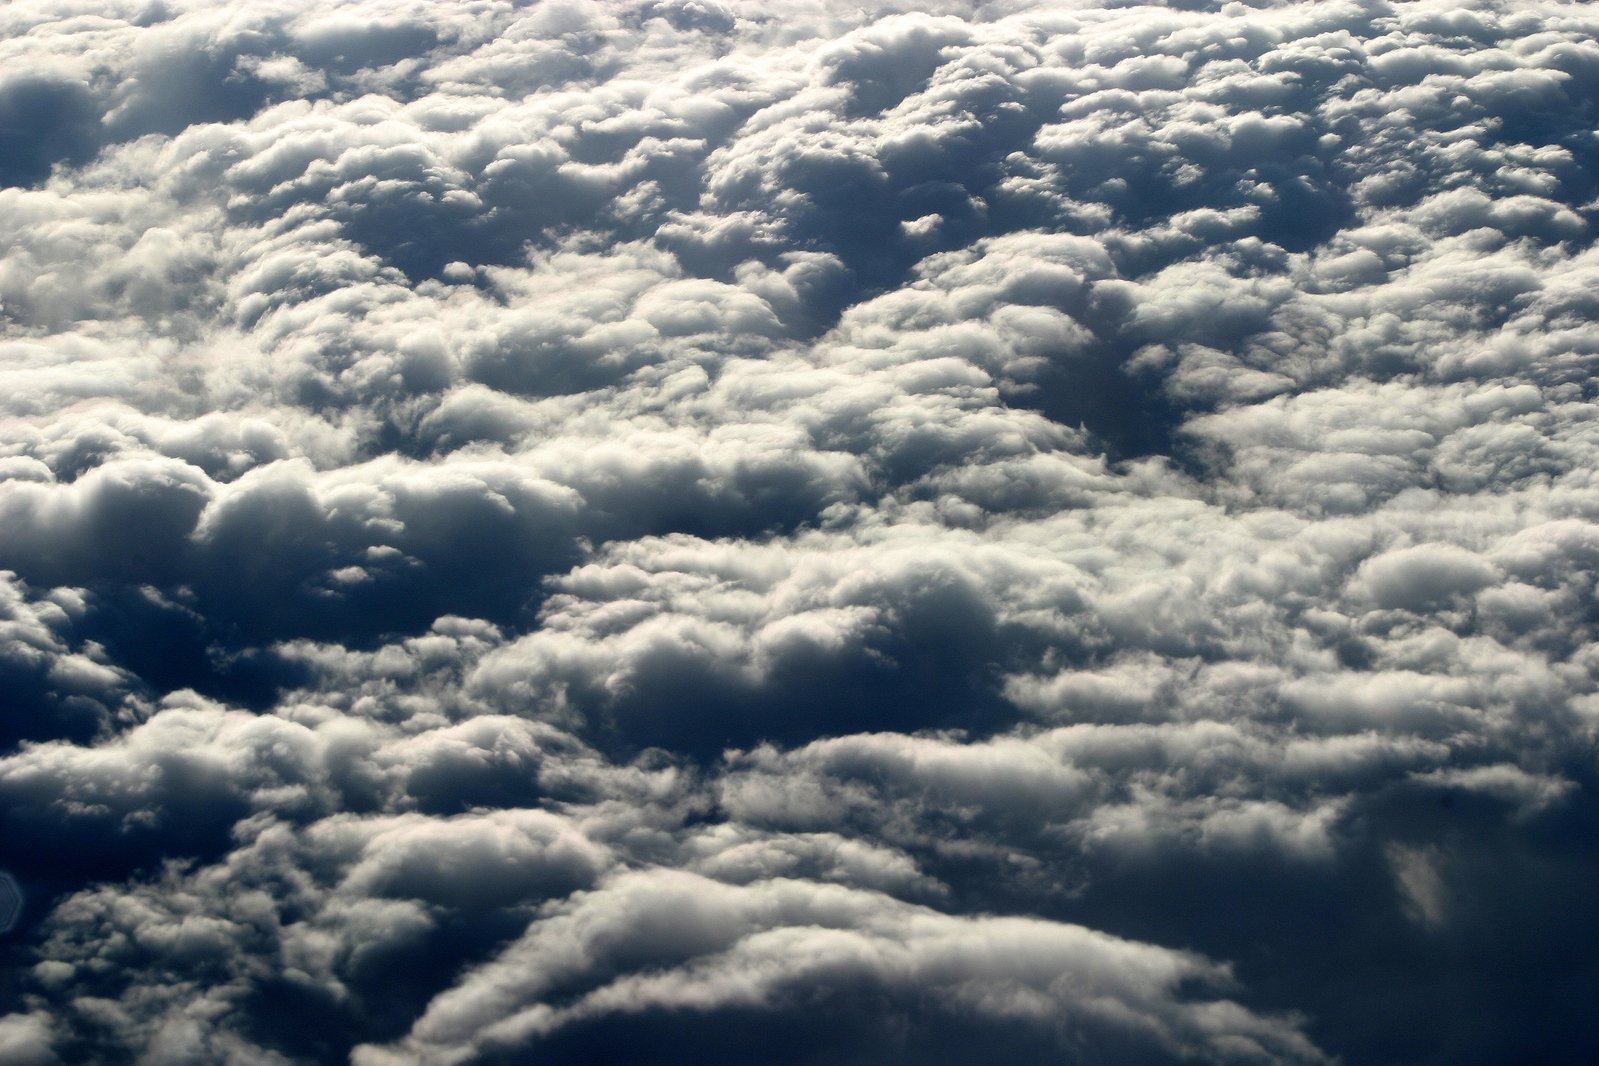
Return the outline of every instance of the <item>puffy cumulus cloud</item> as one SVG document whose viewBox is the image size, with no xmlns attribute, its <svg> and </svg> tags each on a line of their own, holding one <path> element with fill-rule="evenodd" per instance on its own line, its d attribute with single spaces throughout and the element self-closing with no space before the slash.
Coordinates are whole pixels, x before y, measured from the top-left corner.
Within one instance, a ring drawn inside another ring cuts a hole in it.
<svg viewBox="0 0 1599 1066">
<path fill-rule="evenodd" d="M 14 1013 L 0 1017 L 0 1049 L 3 1049 L 9 1060 L 24 1064 L 53 1064 L 60 1061 L 51 1049 L 51 1020 L 41 1013 L 18 1014 Z"/>
<path fill-rule="evenodd" d="M 39 1062 L 971 1061 L 1500 1063 L 1592 1060 L 1599 713 L 1595 247 L 1599 18 L 1562 3 L 940 4 L 679 0 L 344 4 L 15 0 L 0 19 L 0 859 L 27 897 L 7 939 L 0 1059 Z"/>
<path fill-rule="evenodd" d="M 22 738 L 43 739 L 69 736 L 88 740 L 115 717 L 125 718 L 143 687 L 136 676 L 111 659 L 102 645 L 78 631 L 78 625 L 90 612 L 89 596 L 80 588 L 57 588 L 38 594 L 10 572 L 0 572 L 0 671 L 8 696 L 5 721 L 0 731 L 8 745 Z"/>
<path fill-rule="evenodd" d="M 863 545 L 823 533 L 805 535 L 793 546 L 774 544 L 762 552 L 679 538 L 639 542 L 553 582 L 538 630 L 481 659 L 468 682 L 481 697 L 617 736 L 617 740 L 694 747 L 713 755 L 729 742 L 748 742 L 763 736 L 801 738 L 843 729 L 891 726 L 910 729 L 954 722 L 974 725 L 993 710 L 987 674 L 1008 652 L 1005 638 L 1027 639 L 1026 627 L 1000 613 L 1071 611 L 1077 598 L 1070 570 L 1003 552 L 988 552 L 968 534 L 953 538 L 921 536 L 914 530 L 886 530 L 879 545 Z M 1027 590 L 1035 604 L 1004 602 L 1031 578 L 1041 586 Z"/>
<path fill-rule="evenodd" d="M 1462 548 L 1446 545 L 1421 545 L 1392 551 L 1368 558 L 1361 566 L 1356 579 L 1362 588 L 1378 605 L 1388 608 L 1408 608 L 1425 607 L 1458 595 L 1468 594 L 1497 583 L 1497 572 L 1490 562 Z"/>
<path fill-rule="evenodd" d="M 8 856 L 28 883 L 59 896 L 33 970 L 38 994 L 72 1030 L 57 1043 L 62 1054 L 95 1057 L 130 1048 L 199 1061 L 317 1061 L 394 1024 L 466 963 L 518 931 L 543 903 L 594 883 L 626 850 L 643 854 L 699 807 L 676 766 L 608 764 L 568 736 L 524 720 L 481 713 L 454 724 L 437 714 L 407 729 L 307 701 L 264 717 L 178 695 L 117 742 L 90 749 L 57 743 L 28 748 L 10 757 L 5 768 Z M 73 864 L 45 859 L 59 834 L 71 835 L 83 848 Z M 311 1012 L 313 1027 L 297 1034 L 281 1026 L 295 1012 Z M 392 975 L 410 973 L 396 1002 Z"/>
<path fill-rule="evenodd" d="M 1183 998 L 1178 986 L 1226 986 L 1226 971 L 1199 957 L 1106 936 L 1084 928 L 1023 918 L 961 918 L 901 903 L 872 893 L 778 878 L 739 888 L 679 872 L 629 874 L 596 891 L 575 896 L 489 963 L 433 1001 L 402 1042 L 356 1049 L 356 1063 L 495 1061 L 498 1052 L 548 1040 L 570 1052 L 614 1040 L 606 1028 L 633 1026 L 656 1014 L 670 1027 L 675 1014 L 731 1015 L 717 1045 L 734 1050 L 745 1026 L 760 1031 L 763 1016 L 816 998 L 818 984 L 842 1000 L 826 1004 L 841 1025 L 810 1033 L 776 1056 L 782 1061 L 804 1061 L 831 1051 L 929 1055 L 935 1061 L 957 1061 L 935 1033 L 908 1029 L 907 998 L 937 1029 L 971 1017 L 1073 1032 L 1074 1043 L 1100 1041 L 1133 1054 L 1156 1052 L 1213 1061 L 1321 1061 L 1321 1056 L 1295 1029 L 1292 1020 L 1255 1016 L 1232 1001 Z M 873 1003 L 869 1011 L 849 1001 L 862 995 Z M 662 1062 L 672 1055 L 663 1049 L 647 1059 Z"/>
</svg>

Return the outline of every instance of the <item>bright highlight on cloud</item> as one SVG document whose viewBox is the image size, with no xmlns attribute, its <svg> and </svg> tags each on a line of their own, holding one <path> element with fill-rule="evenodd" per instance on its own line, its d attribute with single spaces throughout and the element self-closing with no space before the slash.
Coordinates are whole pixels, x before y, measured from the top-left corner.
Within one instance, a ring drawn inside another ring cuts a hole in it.
<svg viewBox="0 0 1599 1066">
<path fill-rule="evenodd" d="M 15 875 L 0 1056 L 7 1063 L 1178 1063 L 1586 1062 L 1599 1050 L 1599 800 L 1599 484 L 1593 373 L 1599 362 L 1599 13 L 1567 3 L 896 4 L 710 2 L 251 3 L 16 0 L 0 12 L 0 866 Z"/>
</svg>

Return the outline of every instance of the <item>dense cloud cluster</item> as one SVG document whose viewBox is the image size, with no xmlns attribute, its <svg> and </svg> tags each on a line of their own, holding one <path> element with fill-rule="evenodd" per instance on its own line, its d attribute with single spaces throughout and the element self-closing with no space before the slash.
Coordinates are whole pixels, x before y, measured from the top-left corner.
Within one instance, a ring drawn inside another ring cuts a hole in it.
<svg viewBox="0 0 1599 1066">
<path fill-rule="evenodd" d="M 1181 4 L 505 0 L 230 4 L 202 0 L 14 0 L 0 8 L 0 857 L 21 888 L 21 917 L 0 943 L 0 1061 L 22 1064 L 966 1063 L 971 1062 L 1446 1063 L 1583 1062 L 1599 1051 L 1599 748 L 1599 245 L 1599 12 L 1552 0 Z"/>
</svg>

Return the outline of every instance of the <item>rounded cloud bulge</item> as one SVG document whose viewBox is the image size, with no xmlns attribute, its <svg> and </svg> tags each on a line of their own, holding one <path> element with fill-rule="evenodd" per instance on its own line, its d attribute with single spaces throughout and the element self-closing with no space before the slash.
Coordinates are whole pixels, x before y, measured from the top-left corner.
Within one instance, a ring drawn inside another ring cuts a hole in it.
<svg viewBox="0 0 1599 1066">
<path fill-rule="evenodd" d="M 942 3 L 518 0 L 225 4 L 211 0 L 17 0 L 0 8 L 0 861 L 13 921 L 0 936 L 4 1062 L 422 1066 L 527 1062 L 1491 1064 L 1595 1058 L 1599 804 L 1599 443 L 1592 381 L 1599 362 L 1599 15 L 1561 2 Z"/>
</svg>

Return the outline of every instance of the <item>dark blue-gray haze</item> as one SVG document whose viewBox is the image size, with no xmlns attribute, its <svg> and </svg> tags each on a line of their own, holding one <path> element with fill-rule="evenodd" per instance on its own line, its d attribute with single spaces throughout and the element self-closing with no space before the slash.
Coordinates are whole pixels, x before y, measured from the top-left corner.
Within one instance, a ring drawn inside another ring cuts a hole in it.
<svg viewBox="0 0 1599 1066">
<path fill-rule="evenodd" d="M 1462 1066 L 1599 1062 L 1599 5 L 1550 0 L 1249 3 L 451 0 L 9 0 L 0 7 L 0 856 L 13 927 L 0 936 L 0 1063 L 180 1066 L 1271 1064 Z"/>
</svg>

